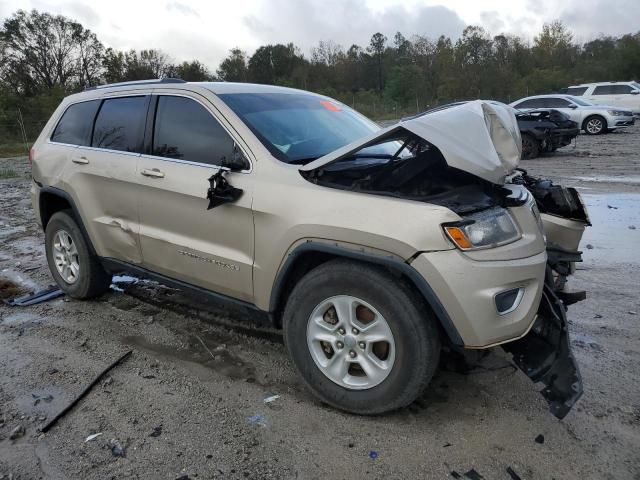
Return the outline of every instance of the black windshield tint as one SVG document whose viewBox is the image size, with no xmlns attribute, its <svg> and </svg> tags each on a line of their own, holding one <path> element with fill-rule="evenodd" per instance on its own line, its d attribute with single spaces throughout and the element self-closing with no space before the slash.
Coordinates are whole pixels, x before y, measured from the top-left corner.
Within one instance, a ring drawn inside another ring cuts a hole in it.
<svg viewBox="0 0 640 480">
<path fill-rule="evenodd" d="M 93 123 L 100 101 L 98 100 L 92 100 L 71 105 L 64 113 L 53 134 L 51 140 L 55 142 L 84 146 L 88 146 L 90 142 L 91 131 Z"/>
<path fill-rule="evenodd" d="M 271 153 L 280 160 L 287 163 L 307 163 L 352 142 L 379 130 L 379 126 L 344 105 L 313 94 L 279 93 L 236 93 L 218 95 L 241 119 L 248 126 Z"/>
</svg>

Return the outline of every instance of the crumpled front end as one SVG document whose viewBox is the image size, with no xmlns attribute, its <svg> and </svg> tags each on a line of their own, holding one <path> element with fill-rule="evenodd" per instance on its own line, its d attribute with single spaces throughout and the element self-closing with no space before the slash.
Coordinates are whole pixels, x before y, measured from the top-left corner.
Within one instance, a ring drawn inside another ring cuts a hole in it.
<svg viewBox="0 0 640 480">
<path fill-rule="evenodd" d="M 586 291 L 570 291 L 567 287 L 567 279 L 575 270 L 575 262 L 582 262 L 581 253 L 578 248 L 583 232 L 591 223 L 585 206 L 576 190 L 558 185 L 548 180 L 529 176 L 525 170 L 510 180 L 523 185 L 534 195 L 546 236 L 548 261 L 544 287 L 536 321 L 528 334 L 523 338 L 504 344 L 503 349 L 512 354 L 514 362 L 531 380 L 545 385 L 541 393 L 549 404 L 550 410 L 558 419 L 564 418 L 583 393 L 582 380 L 577 363 L 571 351 L 566 312 L 568 306 L 586 298 Z"/>
<path fill-rule="evenodd" d="M 529 333 L 521 339 L 504 344 L 502 348 L 513 355 L 513 361 L 535 383 L 540 382 L 545 385 L 541 393 L 548 403 L 551 413 L 559 419 L 564 418 L 581 396 L 583 392 L 582 380 L 577 363 L 571 351 L 570 343 L 564 304 L 555 294 L 548 284 L 545 284 L 537 318 Z"/>
</svg>

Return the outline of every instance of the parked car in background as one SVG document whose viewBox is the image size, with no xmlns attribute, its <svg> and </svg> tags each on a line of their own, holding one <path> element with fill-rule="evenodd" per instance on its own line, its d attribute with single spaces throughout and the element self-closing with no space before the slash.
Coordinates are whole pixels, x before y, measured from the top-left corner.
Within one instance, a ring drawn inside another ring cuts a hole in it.
<svg viewBox="0 0 640 480">
<path fill-rule="evenodd" d="M 634 114 L 640 116 L 640 83 L 633 81 L 627 82 L 610 82 L 588 83 L 568 87 L 564 93 L 575 96 L 579 96 L 586 99 L 595 104 L 609 105 L 626 109 L 630 109 Z"/>
<path fill-rule="evenodd" d="M 559 148 L 570 144 L 579 133 L 580 129 L 577 122 L 572 121 L 569 116 L 555 109 L 536 109 L 538 110 L 520 111 L 516 111 L 516 117 L 521 134 L 522 140 L 522 159 L 532 159 L 537 157 L 540 153 L 547 152 L 552 152 Z"/>
<path fill-rule="evenodd" d="M 605 105 L 596 105 L 582 98 L 569 95 L 550 94 L 526 97 L 511 103 L 512 107 L 522 111 L 526 111 L 543 108 L 557 110 L 569 116 L 571 120 L 577 123 L 587 134 L 594 135 L 603 133 L 634 124 L 634 117 L 632 111 Z"/>
</svg>

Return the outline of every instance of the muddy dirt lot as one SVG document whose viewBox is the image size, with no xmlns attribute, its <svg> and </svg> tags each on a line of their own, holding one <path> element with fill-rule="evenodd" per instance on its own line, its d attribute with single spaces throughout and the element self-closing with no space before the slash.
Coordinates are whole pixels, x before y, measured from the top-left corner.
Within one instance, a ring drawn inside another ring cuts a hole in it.
<svg viewBox="0 0 640 480">
<path fill-rule="evenodd" d="M 509 479 L 508 466 L 523 479 L 640 479 L 640 127 L 596 138 L 581 136 L 577 143 L 551 156 L 522 163 L 529 170 L 581 188 L 595 222 L 584 240 L 584 260 L 571 285 L 589 291 L 587 300 L 569 308 L 573 348 L 583 375 L 585 392 L 577 407 L 561 422 L 551 415 L 535 386 L 498 351 L 487 358 L 487 368 L 461 374 L 440 369 L 426 395 L 407 409 L 382 417 L 364 418 L 341 413 L 318 403 L 305 391 L 288 360 L 279 334 L 256 324 L 246 312 L 225 309 L 148 282 L 128 284 L 121 277 L 110 293 L 95 301 L 83 302 L 60 298 L 33 307 L 0 307 L 0 478 L 26 479 L 37 478 L 167 478 L 455 478 L 473 469 L 486 479 Z M 0 180 L 0 292 L 7 296 L 52 284 L 44 256 L 43 235 L 34 222 L 28 193 L 30 181 L 26 159 L 0 160 L 0 166 L 14 168 L 20 177 Z M 45 435 L 38 430 L 69 402 L 106 366 L 130 348 L 134 353 Z M 274 394 L 280 396 L 272 402 L 263 401 Z M 101 433 L 89 442 L 86 437 Z"/>
</svg>

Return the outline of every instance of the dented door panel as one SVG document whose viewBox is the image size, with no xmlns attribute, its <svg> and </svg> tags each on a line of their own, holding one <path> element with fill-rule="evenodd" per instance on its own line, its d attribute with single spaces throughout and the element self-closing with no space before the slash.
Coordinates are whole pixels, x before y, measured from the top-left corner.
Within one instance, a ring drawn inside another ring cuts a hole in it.
<svg viewBox="0 0 640 480">
<path fill-rule="evenodd" d="M 133 264 L 140 264 L 142 260 L 139 238 L 138 201 L 139 190 L 136 183 L 138 154 L 134 153 L 103 150 L 89 147 L 76 147 L 72 155 L 73 168 L 69 169 L 69 177 L 65 180 L 72 186 L 75 197 L 82 200 L 76 202 L 98 255 L 105 257 L 117 258 Z"/>
</svg>

